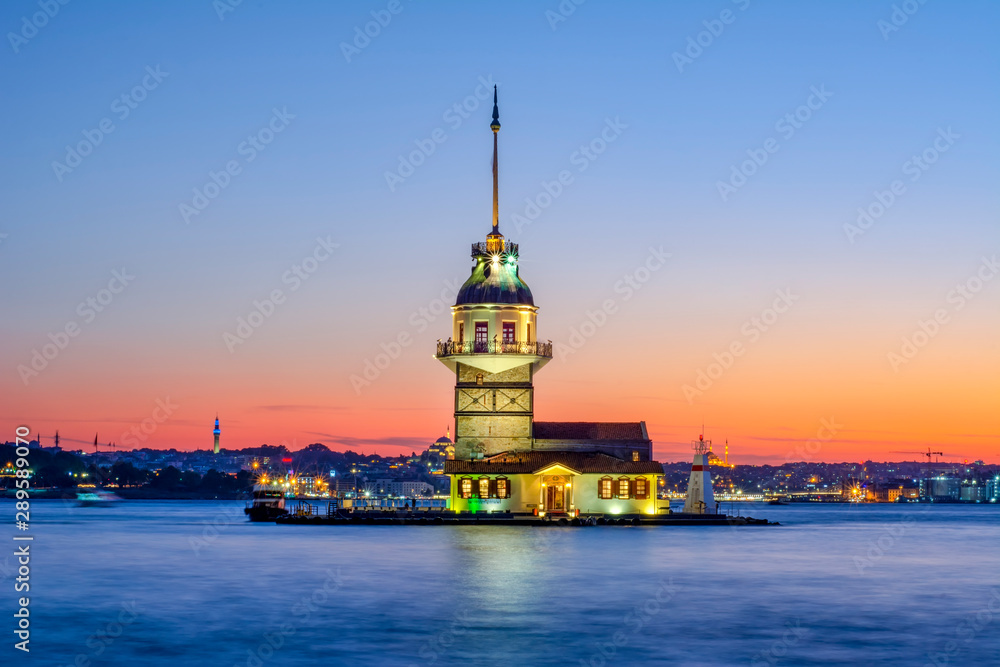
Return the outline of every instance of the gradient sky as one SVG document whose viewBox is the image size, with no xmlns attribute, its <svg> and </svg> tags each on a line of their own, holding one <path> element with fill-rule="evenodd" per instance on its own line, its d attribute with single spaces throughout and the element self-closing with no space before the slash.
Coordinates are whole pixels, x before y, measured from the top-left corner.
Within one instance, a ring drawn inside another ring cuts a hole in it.
<svg viewBox="0 0 1000 667">
<path fill-rule="evenodd" d="M 324 444 L 390 454 L 420 450 L 452 424 L 453 376 L 432 357 L 435 340 L 451 334 L 442 306 L 470 271 L 469 246 L 490 231 L 490 108 L 474 98 L 481 80 L 500 85 L 500 230 L 521 245 L 521 273 L 540 307 L 538 335 L 558 343 L 556 358 L 537 375 L 535 416 L 540 420 L 646 420 L 659 459 L 686 459 L 703 423 L 717 445 L 728 438 L 732 461 L 911 459 L 929 446 L 953 459 L 1000 461 L 1000 279 L 976 282 L 1000 251 L 998 5 L 988 2 L 930 2 L 893 26 L 893 2 L 584 3 L 561 22 L 557 3 L 428 2 L 354 2 L 243 2 L 222 16 L 212 2 L 69 3 L 36 31 L 24 27 L 38 3 L 16 0 L 0 6 L 4 104 L 0 262 L 4 296 L 0 306 L 0 425 L 9 440 L 20 423 L 72 446 L 115 440 L 148 419 L 143 447 L 210 448 L 212 419 L 221 415 L 224 447 Z M 223 336 L 276 288 L 286 299 L 231 353 Z M 179 209 L 232 160 L 241 171 L 188 223 Z M 23 381 L 18 369 L 71 322 L 80 330 L 38 375 Z M 317 248 L 317 237 L 340 245 L 297 289 L 282 277 Z M 385 176 L 439 128 L 445 140 L 392 189 Z M 104 120 L 114 129 L 68 174 L 53 166 Z M 526 226 L 511 221 L 565 169 L 573 180 Z M 861 235 L 844 231 L 898 179 L 904 189 Z M 767 144 L 767 161 L 723 200 L 718 183 Z M 276 108 L 294 116 L 250 162 L 245 140 L 269 124 Z M 653 247 L 671 255 L 630 297 L 619 281 L 643 267 Z M 91 319 L 86 306 L 123 267 L 134 279 Z M 408 343 L 368 386 L 351 385 L 400 334 Z M 392 19 L 348 59 L 343 48 L 374 16 Z M 620 125 L 614 140 L 591 160 L 577 151 L 600 137 L 609 120 Z M 829 91 L 796 127 L 775 124 L 809 101 L 812 89 Z M 574 336 L 607 299 L 615 306 L 603 325 Z M 768 312 L 779 290 L 791 291 L 795 302 L 774 319 Z M 711 366 L 735 341 L 744 351 L 725 369 Z M 121 100 L 145 79 L 147 85 L 125 118 Z M 916 335 L 920 348 L 903 358 L 903 339 Z M 966 299 L 953 290 L 970 280 L 979 291 Z M 448 111 L 471 96 L 468 119 Z M 934 161 L 923 170 L 910 161 L 927 150 Z M 699 371 L 716 375 L 695 396 Z M 689 63 L 674 57 L 701 40 Z M 166 74 L 157 84 L 146 68 Z M 765 332 L 751 318 L 770 319 Z"/>
</svg>

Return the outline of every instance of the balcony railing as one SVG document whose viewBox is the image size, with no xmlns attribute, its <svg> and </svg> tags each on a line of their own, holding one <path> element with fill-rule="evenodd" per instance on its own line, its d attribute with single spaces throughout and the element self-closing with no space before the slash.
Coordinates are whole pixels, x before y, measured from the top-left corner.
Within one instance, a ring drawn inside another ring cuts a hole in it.
<svg viewBox="0 0 1000 667">
<path fill-rule="evenodd" d="M 486 257 L 490 257 L 493 253 L 489 252 L 487 242 L 478 242 L 472 244 L 472 256 L 473 258 L 481 256 Z M 518 257 L 518 244 L 509 241 L 505 241 L 504 249 L 502 254 L 513 255 L 511 256 Z"/>
<path fill-rule="evenodd" d="M 531 355 L 552 358 L 552 342 L 507 342 L 483 341 L 479 342 L 469 341 L 462 342 L 446 341 L 438 341 L 436 357 L 444 357 L 456 355 L 479 354 L 502 354 Z"/>
</svg>

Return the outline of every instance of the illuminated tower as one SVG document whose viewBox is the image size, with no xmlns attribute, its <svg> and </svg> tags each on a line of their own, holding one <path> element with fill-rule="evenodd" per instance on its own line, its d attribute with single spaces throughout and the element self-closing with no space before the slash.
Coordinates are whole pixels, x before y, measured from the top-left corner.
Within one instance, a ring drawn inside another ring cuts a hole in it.
<svg viewBox="0 0 1000 667">
<path fill-rule="evenodd" d="M 215 420 L 214 428 L 213 432 L 214 436 L 214 442 L 213 453 L 218 454 L 220 450 L 219 444 L 221 431 L 218 416 L 217 416 Z"/>
<path fill-rule="evenodd" d="M 507 242 L 498 229 L 498 166 L 497 137 L 500 126 L 495 86 L 491 129 L 493 133 L 493 195 L 492 228 L 485 241 L 472 244 L 472 273 L 460 290 L 452 310 L 453 318 L 451 338 L 437 343 L 436 357 L 456 374 L 455 403 L 455 459 L 468 459 L 509 451 L 526 451 L 532 449 L 533 376 L 552 356 L 551 342 L 539 343 L 536 339 L 536 308 L 530 290 L 519 276 L 517 244 Z"/>
<path fill-rule="evenodd" d="M 711 441 L 705 441 L 703 435 L 699 435 L 699 440 L 692 443 L 695 451 L 683 513 L 700 514 L 715 513 L 714 498 L 708 459 L 711 448 Z"/>
</svg>

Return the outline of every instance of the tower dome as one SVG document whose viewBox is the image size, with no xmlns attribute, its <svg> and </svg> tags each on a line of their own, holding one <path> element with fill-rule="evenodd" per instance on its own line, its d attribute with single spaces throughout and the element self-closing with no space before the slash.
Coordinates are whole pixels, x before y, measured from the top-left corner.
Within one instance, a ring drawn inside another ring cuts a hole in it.
<svg viewBox="0 0 1000 667">
<path fill-rule="evenodd" d="M 534 306 L 533 298 L 530 289 L 518 274 L 516 245 L 507 243 L 507 253 L 490 255 L 485 250 L 481 251 L 476 243 L 473 247 L 473 257 L 476 263 L 470 276 L 459 290 L 456 300 L 455 306 L 478 304 L 502 304 Z M 510 252 L 512 245 L 515 252 Z"/>
</svg>

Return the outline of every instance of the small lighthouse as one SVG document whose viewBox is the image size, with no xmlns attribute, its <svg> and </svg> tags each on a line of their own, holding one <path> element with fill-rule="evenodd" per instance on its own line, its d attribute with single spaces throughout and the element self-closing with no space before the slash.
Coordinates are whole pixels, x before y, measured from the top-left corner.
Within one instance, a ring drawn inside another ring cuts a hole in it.
<svg viewBox="0 0 1000 667">
<path fill-rule="evenodd" d="M 221 433 L 219 419 L 217 415 L 215 422 L 213 431 L 214 437 L 214 445 L 213 450 L 214 454 L 218 454 L 220 450 L 220 435 Z"/>
<path fill-rule="evenodd" d="M 711 449 L 711 441 L 705 441 L 702 433 L 697 441 L 692 443 L 695 451 L 683 514 L 701 514 L 714 513 L 714 498 L 708 460 Z"/>
</svg>

